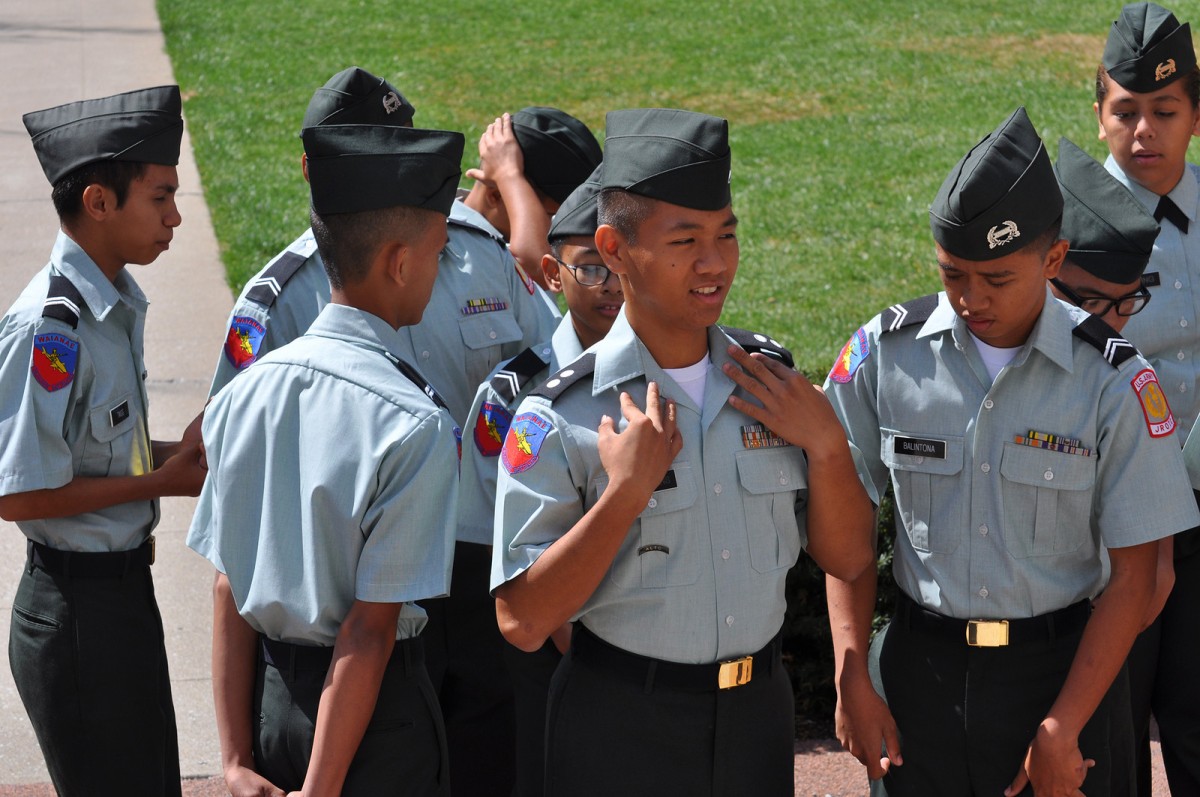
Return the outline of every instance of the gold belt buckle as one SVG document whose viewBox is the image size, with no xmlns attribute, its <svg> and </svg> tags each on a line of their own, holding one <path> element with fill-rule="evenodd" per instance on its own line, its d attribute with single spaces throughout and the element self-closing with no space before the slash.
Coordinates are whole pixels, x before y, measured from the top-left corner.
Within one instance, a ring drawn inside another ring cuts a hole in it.
<svg viewBox="0 0 1200 797">
<path fill-rule="evenodd" d="M 718 684 L 720 689 L 730 689 L 749 683 L 752 677 L 752 656 L 745 657 L 721 663 L 718 676 Z"/>
<path fill-rule="evenodd" d="M 148 541 L 150 545 L 150 551 L 151 551 L 149 564 L 152 565 L 155 563 L 156 555 L 156 536 L 152 534 L 148 536 Z"/>
<path fill-rule="evenodd" d="M 971 620 L 967 622 L 966 637 L 968 646 L 985 647 L 1000 647 L 1009 645 L 1009 624 L 1007 620 L 994 621 L 982 620 Z"/>
</svg>

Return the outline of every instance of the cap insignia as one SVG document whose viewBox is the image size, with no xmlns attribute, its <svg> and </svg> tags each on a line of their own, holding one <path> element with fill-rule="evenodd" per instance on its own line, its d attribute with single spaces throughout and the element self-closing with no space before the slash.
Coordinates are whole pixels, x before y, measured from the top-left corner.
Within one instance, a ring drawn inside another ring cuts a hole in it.
<svg viewBox="0 0 1200 797">
<path fill-rule="evenodd" d="M 1155 72 L 1155 78 L 1156 82 L 1162 81 L 1177 72 L 1175 59 L 1171 58 L 1164 62 L 1157 65 Z"/>
<path fill-rule="evenodd" d="M 389 91 L 382 99 L 383 107 L 386 113 L 390 115 L 401 108 L 401 101 L 397 94 L 393 91 Z"/>
<path fill-rule="evenodd" d="M 998 246 L 1004 246 L 1020 236 L 1020 232 L 1015 222 L 1011 220 L 1007 220 L 1001 225 L 993 226 L 988 232 L 987 237 L 989 249 L 994 249 Z"/>
</svg>

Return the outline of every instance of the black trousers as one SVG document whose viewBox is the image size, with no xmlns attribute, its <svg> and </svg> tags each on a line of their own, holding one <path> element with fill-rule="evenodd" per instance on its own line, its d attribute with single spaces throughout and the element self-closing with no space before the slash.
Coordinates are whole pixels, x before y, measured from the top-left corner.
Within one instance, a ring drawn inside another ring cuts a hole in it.
<svg viewBox="0 0 1200 797">
<path fill-rule="evenodd" d="M 383 678 L 375 709 L 343 784 L 342 796 L 402 795 L 410 797 L 449 795 L 445 738 L 435 695 L 424 666 L 420 638 L 398 641 Z M 332 648 L 303 648 L 267 642 L 266 655 L 260 650 L 254 699 L 254 755 L 257 771 L 285 792 L 301 789 L 312 753 L 319 702 L 332 655 Z"/>
<path fill-rule="evenodd" d="M 547 727 L 546 797 L 660 797 L 664 795 L 712 795 L 716 797 L 791 797 L 794 793 L 794 705 L 790 680 L 781 663 L 779 644 L 754 660 L 751 682 L 725 691 L 710 686 L 702 690 L 673 684 L 662 663 L 608 646 L 576 622 L 571 648 L 554 675 L 549 700 Z M 612 667 L 614 655 L 622 664 Z"/>
<path fill-rule="evenodd" d="M 963 636 L 951 639 L 910 625 L 898 616 L 873 641 L 870 656 L 876 690 L 884 697 L 898 725 L 904 765 L 893 767 L 881 781 L 871 781 L 872 797 L 994 797 L 1002 794 L 1022 767 L 1029 744 L 1064 683 L 1082 635 L 1081 629 L 1042 641 L 995 648 L 968 647 Z M 1096 766 L 1090 769 L 1082 790 L 1090 797 L 1109 797 L 1112 759 L 1109 749 L 1109 719 L 1116 701 L 1111 690 L 1080 735 L 1079 744 L 1084 757 L 1096 759 Z M 1032 786 L 1020 793 L 1032 797 Z"/>
<path fill-rule="evenodd" d="M 456 544 L 450 597 L 419 602 L 430 618 L 421 635 L 426 647 L 427 667 L 441 706 L 449 748 L 451 787 L 455 797 L 510 797 L 515 784 L 515 723 L 512 687 L 503 657 L 504 641 L 498 629 L 494 599 L 489 593 L 490 547 L 460 542 Z"/>
<path fill-rule="evenodd" d="M 544 791 L 545 735 L 548 695 L 552 678 L 563 656 L 549 639 L 539 650 L 533 653 L 526 653 L 506 643 L 504 649 L 504 658 L 510 674 L 514 696 L 516 727 L 516 785 L 513 797 L 542 797 Z"/>
<path fill-rule="evenodd" d="M 71 577 L 26 565 L 13 603 L 8 657 L 17 689 L 35 731 L 53 784 L 60 795 L 180 796 L 181 790 L 177 735 L 162 628 L 149 565 L 131 567 L 122 577 Z"/>
<path fill-rule="evenodd" d="M 1131 705 L 1137 755 L 1137 793 L 1142 797 L 1151 797 L 1151 773 L 1149 719 L 1152 712 L 1158 724 L 1164 765 L 1171 792 L 1176 797 L 1200 794 L 1200 680 L 1195 671 L 1200 658 L 1200 632 L 1197 628 L 1197 618 L 1200 607 L 1200 528 L 1176 534 L 1175 585 L 1159 618 L 1136 639 L 1128 661 L 1131 691 Z"/>
</svg>

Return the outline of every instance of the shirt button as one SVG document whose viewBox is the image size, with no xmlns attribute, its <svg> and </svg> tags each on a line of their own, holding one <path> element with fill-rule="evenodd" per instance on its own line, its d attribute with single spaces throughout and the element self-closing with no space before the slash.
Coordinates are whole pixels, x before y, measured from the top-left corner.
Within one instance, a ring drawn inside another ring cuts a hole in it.
<svg viewBox="0 0 1200 797">
<path fill-rule="evenodd" d="M 1183 286 L 1182 282 L 1179 280 L 1174 281 L 1174 286 L 1176 290 L 1180 290 Z"/>
<path fill-rule="evenodd" d="M 1177 359 L 1183 361 L 1186 357 L 1186 355 L 1184 351 L 1179 351 L 1177 354 Z"/>
<path fill-rule="evenodd" d="M 713 490 L 715 494 L 721 494 L 723 490 L 723 486 L 719 483 L 714 485 Z"/>
<path fill-rule="evenodd" d="M 789 480 L 787 476 L 781 471 L 779 475 L 779 485 L 787 485 Z"/>
<path fill-rule="evenodd" d="M 1187 388 L 1186 383 L 1181 383 L 1179 386 L 1179 391 L 1182 393 L 1186 392 Z"/>
<path fill-rule="evenodd" d="M 982 472 L 986 473 L 990 472 L 991 467 L 989 463 L 982 463 L 981 468 Z"/>
<path fill-rule="evenodd" d="M 923 464 L 925 458 L 920 456 L 915 459 L 916 464 Z"/>
<path fill-rule="evenodd" d="M 655 498 L 651 498 L 647 505 L 649 509 L 654 509 L 657 505 L 657 501 Z"/>
<path fill-rule="evenodd" d="M 1183 327 L 1187 327 L 1188 325 L 1188 321 L 1186 318 L 1182 318 L 1181 320 L 1180 318 L 1180 326 Z"/>
<path fill-rule="evenodd" d="M 988 588 L 984 587 L 978 591 L 978 595 L 982 598 L 987 598 L 989 594 Z"/>
<path fill-rule="evenodd" d="M 990 399 L 986 399 L 984 402 L 984 407 L 989 410 L 994 407 L 994 401 Z"/>
<path fill-rule="evenodd" d="M 420 356 L 422 357 L 420 358 L 427 360 L 430 356 L 430 352 L 428 351 L 422 351 Z"/>
<path fill-rule="evenodd" d="M 1048 481 L 1052 480 L 1054 478 L 1054 474 L 1051 469 L 1047 469 L 1044 474 L 1044 479 Z"/>
<path fill-rule="evenodd" d="M 982 524 L 979 528 L 979 532 L 982 536 L 986 536 L 989 532 L 989 528 L 986 524 Z"/>
<path fill-rule="evenodd" d="M 725 622 L 727 626 L 732 626 L 734 622 L 734 618 L 731 614 L 725 618 Z"/>
<path fill-rule="evenodd" d="M 490 332 L 489 330 L 489 338 L 493 340 L 497 339 L 497 334 L 495 330 L 491 330 Z"/>
<path fill-rule="evenodd" d="M 721 551 L 721 557 L 723 560 L 727 560 L 731 557 L 731 552 L 727 549 Z"/>
</svg>

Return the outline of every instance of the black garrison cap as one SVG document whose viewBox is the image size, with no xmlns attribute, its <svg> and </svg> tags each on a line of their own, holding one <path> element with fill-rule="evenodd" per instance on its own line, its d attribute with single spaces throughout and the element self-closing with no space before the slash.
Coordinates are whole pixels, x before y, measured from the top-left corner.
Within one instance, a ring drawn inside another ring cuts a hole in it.
<svg viewBox="0 0 1200 797">
<path fill-rule="evenodd" d="M 1134 282 L 1140 278 L 1151 255 L 1160 228 L 1153 217 L 1135 197 L 1099 163 L 1066 138 L 1061 138 L 1055 171 L 1064 201 L 1062 237 L 1070 241 L 1068 260 L 1100 279 L 1116 283 Z"/>
<path fill-rule="evenodd" d="M 524 173 L 530 184 L 560 203 L 591 174 L 602 158 L 601 148 L 594 135 L 582 121 L 559 109 L 548 107 L 527 107 L 512 115 L 513 132 L 521 148 L 524 159 Z"/>
<path fill-rule="evenodd" d="M 380 209 L 404 205 L 429 209 L 449 215 L 459 177 L 464 144 L 464 135 L 456 132 L 376 125 L 333 125 L 306 128 L 301 135 L 307 157 L 313 209 L 319 214 L 346 213 Z"/>
<path fill-rule="evenodd" d="M 942 185 L 930 210 L 930 223 L 935 240 L 950 254 L 973 261 L 993 260 L 1019 250 L 1047 229 L 1062 214 L 1063 202 L 1047 152 L 1024 109 L 1020 107 L 998 127 L 972 148 L 952 170 Z"/>
<path fill-rule="evenodd" d="M 138 90 L 101 98 L 80 101 L 25 114 L 23 120 L 47 179 L 52 185 L 74 170 L 92 163 L 105 160 L 148 163 L 172 166 L 177 165 L 183 128 L 180 91 L 176 84 Z"/>
<path fill-rule="evenodd" d="M 617 188 L 639 195 L 698 210 L 721 210 L 730 204 L 731 153 L 729 149 L 727 120 L 689 111 L 668 109 L 633 109 L 608 112 L 606 120 L 605 158 L 602 182 L 603 189 Z"/>
<path fill-rule="evenodd" d="M 1154 3 L 1142 2 L 1124 6 L 1120 16 L 1111 27 L 1103 55 L 1103 65 L 1110 77 L 1127 90 L 1142 93 L 1155 91 L 1190 73 L 1196 65 L 1196 58 L 1188 24 L 1181 25 L 1170 11 Z"/>
<path fill-rule="evenodd" d="M 572 236 L 594 236 L 598 226 L 597 200 L 601 189 L 600 185 L 602 165 L 599 165 L 586 180 L 577 187 L 562 203 L 558 211 L 554 216 L 547 236 L 550 242 Z"/>
<path fill-rule="evenodd" d="M 319 125 L 358 124 L 400 126 L 411 125 L 415 110 L 406 98 L 389 82 L 358 67 L 349 67 L 335 75 L 314 93 L 305 113 L 302 128 Z"/>
</svg>

